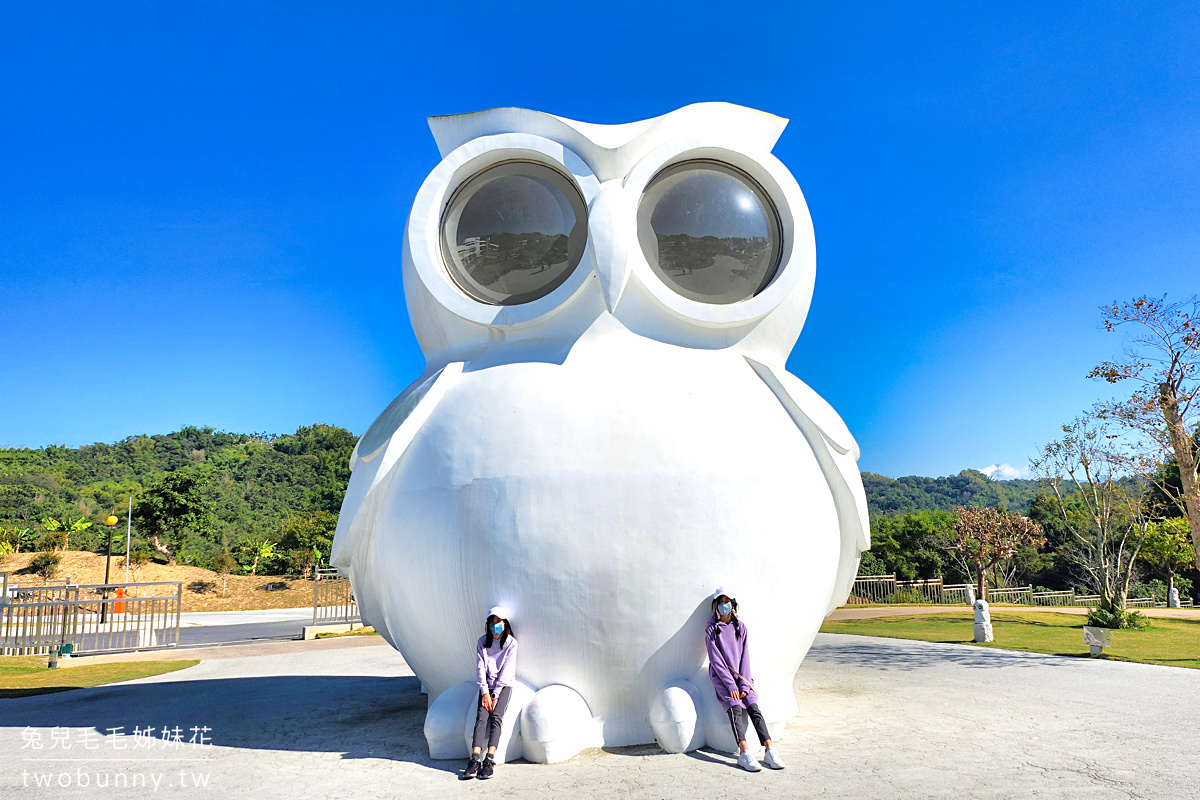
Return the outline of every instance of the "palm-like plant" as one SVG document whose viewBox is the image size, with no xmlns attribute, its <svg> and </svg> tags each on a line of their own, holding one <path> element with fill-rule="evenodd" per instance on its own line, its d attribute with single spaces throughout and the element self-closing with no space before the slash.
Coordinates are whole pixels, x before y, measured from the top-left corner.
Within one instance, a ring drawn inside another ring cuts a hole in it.
<svg viewBox="0 0 1200 800">
<path fill-rule="evenodd" d="M 268 540 L 264 537 L 260 536 L 255 536 L 246 541 L 240 548 L 242 552 L 253 558 L 250 571 L 250 575 L 256 575 L 256 571 L 259 561 L 274 558 L 276 554 L 275 549 L 275 543 Z"/>
<path fill-rule="evenodd" d="M 69 538 L 72 533 L 77 533 L 92 527 L 92 523 L 87 521 L 82 517 L 72 520 L 69 515 L 64 515 L 60 518 L 47 517 L 42 520 L 43 526 L 47 532 L 55 532 L 60 531 L 64 533 L 63 551 L 69 549 Z"/>
</svg>

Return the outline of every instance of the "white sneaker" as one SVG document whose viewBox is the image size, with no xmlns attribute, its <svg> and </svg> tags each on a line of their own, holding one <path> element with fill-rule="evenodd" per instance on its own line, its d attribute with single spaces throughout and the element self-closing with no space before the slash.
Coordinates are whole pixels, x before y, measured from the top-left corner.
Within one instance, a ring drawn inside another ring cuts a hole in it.
<svg viewBox="0 0 1200 800">
<path fill-rule="evenodd" d="M 738 765 L 749 772 L 756 772 L 761 771 L 762 767 L 749 750 L 740 752 L 737 761 Z"/>
<path fill-rule="evenodd" d="M 776 748 L 772 747 L 767 749 L 762 763 L 770 769 L 779 770 L 784 769 L 786 765 L 778 753 Z"/>
</svg>

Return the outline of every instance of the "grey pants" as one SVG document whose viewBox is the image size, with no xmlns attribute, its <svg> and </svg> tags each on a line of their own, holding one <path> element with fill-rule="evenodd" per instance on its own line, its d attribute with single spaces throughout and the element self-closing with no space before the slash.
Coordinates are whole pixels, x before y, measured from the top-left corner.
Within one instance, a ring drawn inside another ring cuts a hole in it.
<svg viewBox="0 0 1200 800">
<path fill-rule="evenodd" d="M 737 706 L 732 707 L 727 710 L 736 742 L 745 740 L 747 729 L 747 715 L 753 724 L 756 733 L 761 744 L 765 745 L 766 741 L 771 738 L 764 719 L 757 704 L 751 703 L 744 709 Z"/>
<path fill-rule="evenodd" d="M 494 711 L 490 712 L 482 706 L 482 694 L 480 694 L 477 706 L 477 717 L 474 729 L 472 748 L 484 748 L 486 739 L 487 747 L 497 747 L 502 729 L 503 717 L 511 696 L 511 687 L 504 686 L 495 697 L 497 701 Z"/>
</svg>

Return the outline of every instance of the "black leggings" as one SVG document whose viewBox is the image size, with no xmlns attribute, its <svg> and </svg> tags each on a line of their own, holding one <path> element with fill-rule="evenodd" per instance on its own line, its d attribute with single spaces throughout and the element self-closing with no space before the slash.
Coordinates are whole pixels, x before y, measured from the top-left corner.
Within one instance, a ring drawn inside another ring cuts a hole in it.
<svg viewBox="0 0 1200 800">
<path fill-rule="evenodd" d="M 502 729 L 503 717 L 510 699 L 511 687 L 506 686 L 501 688 L 496 696 L 496 705 L 494 711 L 490 712 L 482 705 L 482 693 L 480 694 L 477 709 L 477 717 L 474 729 L 472 749 L 477 748 L 483 749 L 486 740 L 487 747 L 494 747 L 498 745 Z"/>
<path fill-rule="evenodd" d="M 747 728 L 747 722 L 746 717 L 748 716 L 752 722 L 756 733 L 761 744 L 765 745 L 766 741 L 771 738 L 764 719 L 757 704 L 751 703 L 744 709 L 737 706 L 730 707 L 727 711 L 733 730 L 735 741 L 739 743 L 745 739 Z"/>
</svg>

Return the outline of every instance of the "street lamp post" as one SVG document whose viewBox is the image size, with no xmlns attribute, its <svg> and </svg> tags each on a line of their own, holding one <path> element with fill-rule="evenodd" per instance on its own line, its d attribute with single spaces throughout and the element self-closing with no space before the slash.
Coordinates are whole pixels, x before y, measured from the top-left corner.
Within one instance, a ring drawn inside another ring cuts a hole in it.
<svg viewBox="0 0 1200 800">
<path fill-rule="evenodd" d="M 110 578 L 112 539 L 114 526 L 118 523 L 118 518 L 114 515 L 110 515 L 105 519 L 105 523 L 108 528 L 106 559 L 105 584 L 103 591 L 103 596 L 106 601 L 108 597 L 108 585 Z M 105 601 L 101 606 L 100 623 L 104 625 L 107 615 L 108 605 Z"/>
</svg>

